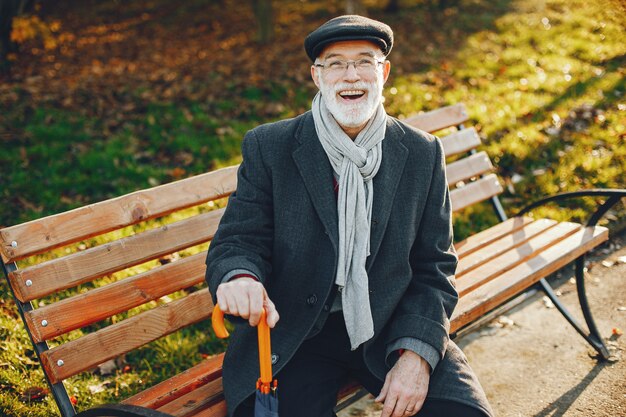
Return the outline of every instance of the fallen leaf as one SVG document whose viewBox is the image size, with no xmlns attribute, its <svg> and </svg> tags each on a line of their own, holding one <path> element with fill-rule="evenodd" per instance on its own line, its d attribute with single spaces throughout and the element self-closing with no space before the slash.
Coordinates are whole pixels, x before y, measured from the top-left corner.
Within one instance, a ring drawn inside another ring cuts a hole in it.
<svg viewBox="0 0 626 417">
<path fill-rule="evenodd" d="M 88 388 L 91 394 L 95 394 L 104 391 L 111 383 L 111 381 L 107 380 L 99 384 L 89 385 L 88 384 Z"/>
<path fill-rule="evenodd" d="M 109 375 L 115 372 L 115 370 L 119 368 L 118 367 L 115 360 L 111 359 L 99 365 L 98 364 L 98 368 L 100 375 Z"/>
<path fill-rule="evenodd" d="M 546 296 L 544 296 L 543 299 L 542 298 L 545 307 L 550 309 L 553 308 L 554 308 L 554 304 L 550 298 Z"/>
<path fill-rule="evenodd" d="M 180 259 L 180 255 L 177 253 L 172 253 L 174 254 L 169 254 L 162 257 L 158 259 L 159 263 L 162 265 L 168 264 L 176 261 Z"/>
<path fill-rule="evenodd" d="M 498 327 L 506 328 L 507 327 L 511 327 L 515 326 L 515 322 L 511 319 L 506 316 L 502 316 L 498 318 L 496 325 Z"/>
<path fill-rule="evenodd" d="M 612 334 L 617 336 L 621 336 L 623 334 L 622 330 L 616 327 L 612 328 Z"/>
<path fill-rule="evenodd" d="M 31 387 L 27 389 L 20 395 L 19 400 L 23 402 L 38 402 L 43 401 L 45 397 L 49 394 L 49 390 L 45 388 L 41 387 Z"/>
</svg>

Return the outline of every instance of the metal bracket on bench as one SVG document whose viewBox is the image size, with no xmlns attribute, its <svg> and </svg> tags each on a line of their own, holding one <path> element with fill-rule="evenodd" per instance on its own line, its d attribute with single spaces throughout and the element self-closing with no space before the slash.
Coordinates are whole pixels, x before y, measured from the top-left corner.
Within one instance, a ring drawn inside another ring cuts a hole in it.
<svg viewBox="0 0 626 417">
<path fill-rule="evenodd" d="M 589 331 L 588 334 L 561 302 L 551 286 L 545 279 L 540 280 L 539 282 L 543 290 L 556 307 L 567 320 L 590 345 L 600 354 L 603 359 L 609 359 L 610 353 L 598 330 L 592 315 L 587 298 L 584 283 L 584 271 L 585 257 L 584 255 L 576 259 L 576 282 L 577 292 L 582 312 Z"/>
<path fill-rule="evenodd" d="M 604 197 L 609 197 L 592 215 L 587 222 L 586 226 L 593 226 L 607 213 L 609 209 L 623 198 L 626 197 L 626 189 L 590 189 L 586 190 L 571 192 L 566 192 L 557 194 L 543 198 L 528 205 L 518 212 L 516 216 L 522 216 L 533 209 L 546 204 L 550 202 L 563 200 L 572 198 L 589 196 Z"/>
<path fill-rule="evenodd" d="M 565 318 L 592 347 L 600 354 L 603 359 L 609 359 L 610 353 L 594 321 L 588 301 L 586 293 L 584 280 L 585 276 L 585 256 L 584 254 L 575 260 L 575 271 L 577 292 L 581 309 L 589 332 L 587 333 L 584 329 L 561 302 L 550 285 L 544 278 L 538 282 L 542 289 Z M 606 201 L 600 205 L 587 221 L 586 226 L 592 227 L 622 198 L 626 197 L 626 190 L 620 189 L 592 189 L 574 192 L 569 192 L 558 194 L 541 199 L 527 206 L 520 211 L 516 216 L 521 216 L 533 209 L 551 202 L 577 197 L 594 196 L 609 197 Z"/>
<path fill-rule="evenodd" d="M 41 363 L 41 354 L 49 349 L 46 342 L 35 343 L 33 337 L 29 328 L 26 324 L 25 314 L 33 309 L 33 305 L 29 302 L 21 302 L 16 296 L 9 278 L 9 273 L 13 272 L 17 270 L 17 266 L 15 262 L 5 264 L 3 259 L 0 258 L 0 263 L 8 285 L 27 333 L 37 356 L 39 363 Z M 62 416 L 67 417 L 74 416 L 76 413 L 74 409 L 64 385 L 62 381 L 53 385 L 45 371 L 43 373 L 45 378 L 51 390 Z"/>
<path fill-rule="evenodd" d="M 155 410 L 139 406 L 124 404 L 107 404 L 99 406 L 84 411 L 76 415 L 76 417 L 151 417 L 172 417 L 171 415 Z"/>
</svg>

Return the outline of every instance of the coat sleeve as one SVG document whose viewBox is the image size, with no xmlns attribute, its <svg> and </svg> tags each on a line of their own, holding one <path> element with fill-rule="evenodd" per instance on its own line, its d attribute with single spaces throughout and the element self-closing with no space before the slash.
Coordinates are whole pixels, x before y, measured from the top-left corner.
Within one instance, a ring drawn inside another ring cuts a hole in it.
<svg viewBox="0 0 626 417">
<path fill-rule="evenodd" d="M 434 167 L 427 198 L 415 241 L 412 247 L 409 260 L 413 276 L 408 287 L 396 308 L 390 321 L 387 345 L 389 347 L 402 338 L 415 338 L 433 347 L 441 359 L 445 353 L 449 339 L 450 318 L 458 300 L 454 276 L 457 263 L 457 257 L 452 244 L 453 235 L 452 229 L 450 197 L 445 174 L 445 158 L 441 142 L 437 139 L 433 142 L 436 147 Z"/>
<path fill-rule="evenodd" d="M 264 284 L 271 271 L 271 254 L 273 242 L 273 203 L 271 178 L 263 161 L 259 146 L 259 141 L 253 129 L 244 136 L 242 147 L 243 160 L 238 171 L 237 189 L 229 198 L 228 204 L 217 231 L 210 245 L 206 261 L 206 280 L 214 301 L 217 288 L 223 281 L 228 279 L 239 271 L 245 270 Z"/>
</svg>

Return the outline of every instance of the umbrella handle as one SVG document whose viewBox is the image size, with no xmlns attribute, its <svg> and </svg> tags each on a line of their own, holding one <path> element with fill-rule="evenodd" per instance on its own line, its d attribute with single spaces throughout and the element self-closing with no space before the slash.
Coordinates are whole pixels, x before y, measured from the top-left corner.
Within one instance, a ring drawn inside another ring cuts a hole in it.
<svg viewBox="0 0 626 417">
<path fill-rule="evenodd" d="M 259 323 L 257 327 L 258 331 L 259 358 L 260 366 L 260 381 L 268 387 L 272 382 L 272 370 L 271 349 L 270 330 L 266 320 L 266 312 L 263 308 Z M 227 338 L 229 334 L 224 325 L 224 314 L 217 303 L 214 307 L 212 315 L 212 325 L 216 335 L 219 338 Z"/>
</svg>

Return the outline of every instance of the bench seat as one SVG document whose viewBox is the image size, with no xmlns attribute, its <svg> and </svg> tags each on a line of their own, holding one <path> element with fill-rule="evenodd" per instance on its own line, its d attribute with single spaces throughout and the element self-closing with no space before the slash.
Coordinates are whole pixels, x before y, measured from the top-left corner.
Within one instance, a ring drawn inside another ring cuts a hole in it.
<svg viewBox="0 0 626 417">
<path fill-rule="evenodd" d="M 534 284 L 543 277 L 559 269 L 587 251 L 608 239 L 608 229 L 599 226 L 586 228 L 576 223 L 560 222 L 544 219 L 534 220 L 528 217 L 516 217 L 485 230 L 455 245 L 459 258 L 459 266 L 457 274 L 457 285 L 461 298 L 451 320 L 451 332 L 455 332 Z M 122 402 L 160 410 L 177 417 L 225 417 L 225 407 L 221 393 L 221 367 L 223 353 L 201 363 L 192 368 Z M 345 387 L 339 397 L 342 398 L 358 389 L 358 385 L 351 383 Z"/>
</svg>

